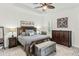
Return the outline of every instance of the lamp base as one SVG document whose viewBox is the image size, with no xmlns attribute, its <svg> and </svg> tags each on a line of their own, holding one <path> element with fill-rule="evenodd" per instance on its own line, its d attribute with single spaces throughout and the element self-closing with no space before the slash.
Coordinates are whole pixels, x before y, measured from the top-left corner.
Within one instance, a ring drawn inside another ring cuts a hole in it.
<svg viewBox="0 0 79 59">
<path fill-rule="evenodd" d="M 14 37 L 14 35 L 11 36 Z"/>
</svg>

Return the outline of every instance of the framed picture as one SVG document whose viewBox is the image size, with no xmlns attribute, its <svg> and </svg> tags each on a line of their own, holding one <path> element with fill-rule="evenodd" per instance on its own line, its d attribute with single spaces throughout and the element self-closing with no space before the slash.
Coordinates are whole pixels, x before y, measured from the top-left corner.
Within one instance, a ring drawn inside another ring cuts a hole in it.
<svg viewBox="0 0 79 59">
<path fill-rule="evenodd" d="M 23 26 L 34 26 L 34 22 L 30 21 L 20 21 L 20 25 Z"/>
<path fill-rule="evenodd" d="M 68 17 L 63 17 L 65 18 L 58 18 L 57 21 L 57 28 L 68 28 Z"/>
</svg>

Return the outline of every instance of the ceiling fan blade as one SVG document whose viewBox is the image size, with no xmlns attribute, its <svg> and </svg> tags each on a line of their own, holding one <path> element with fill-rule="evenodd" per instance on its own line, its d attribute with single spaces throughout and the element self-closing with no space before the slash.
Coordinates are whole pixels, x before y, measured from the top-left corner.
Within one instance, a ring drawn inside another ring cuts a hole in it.
<svg viewBox="0 0 79 59">
<path fill-rule="evenodd" d="M 55 7 L 50 5 L 46 6 L 50 9 L 54 9 Z"/>
<path fill-rule="evenodd" d="M 34 7 L 36 8 L 40 8 L 44 6 L 37 6 L 39 7 Z"/>
<path fill-rule="evenodd" d="M 52 3 L 46 3 L 49 5 L 54 4 Z"/>
</svg>

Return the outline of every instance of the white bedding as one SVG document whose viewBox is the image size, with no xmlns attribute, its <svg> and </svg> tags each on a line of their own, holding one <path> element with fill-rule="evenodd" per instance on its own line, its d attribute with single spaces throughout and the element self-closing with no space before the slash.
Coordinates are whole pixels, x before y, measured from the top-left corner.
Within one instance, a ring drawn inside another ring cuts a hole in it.
<svg viewBox="0 0 79 59">
<path fill-rule="evenodd" d="M 49 36 L 47 35 L 37 35 L 29 36 L 25 36 L 19 35 L 18 37 L 18 41 L 23 45 L 32 43 L 33 41 L 40 40 L 47 38 L 49 38 Z"/>
</svg>

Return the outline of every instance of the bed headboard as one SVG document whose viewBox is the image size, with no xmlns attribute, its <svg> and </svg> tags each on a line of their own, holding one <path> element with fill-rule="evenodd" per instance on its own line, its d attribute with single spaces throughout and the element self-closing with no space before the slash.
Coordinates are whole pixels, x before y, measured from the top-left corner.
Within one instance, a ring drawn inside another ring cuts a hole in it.
<svg viewBox="0 0 79 59">
<path fill-rule="evenodd" d="M 20 35 L 21 32 L 25 32 L 27 30 L 34 30 L 36 33 L 37 28 L 36 30 L 36 27 L 32 26 L 26 26 L 28 27 L 24 26 L 20 26 L 22 27 L 17 28 L 17 36 Z"/>
</svg>

